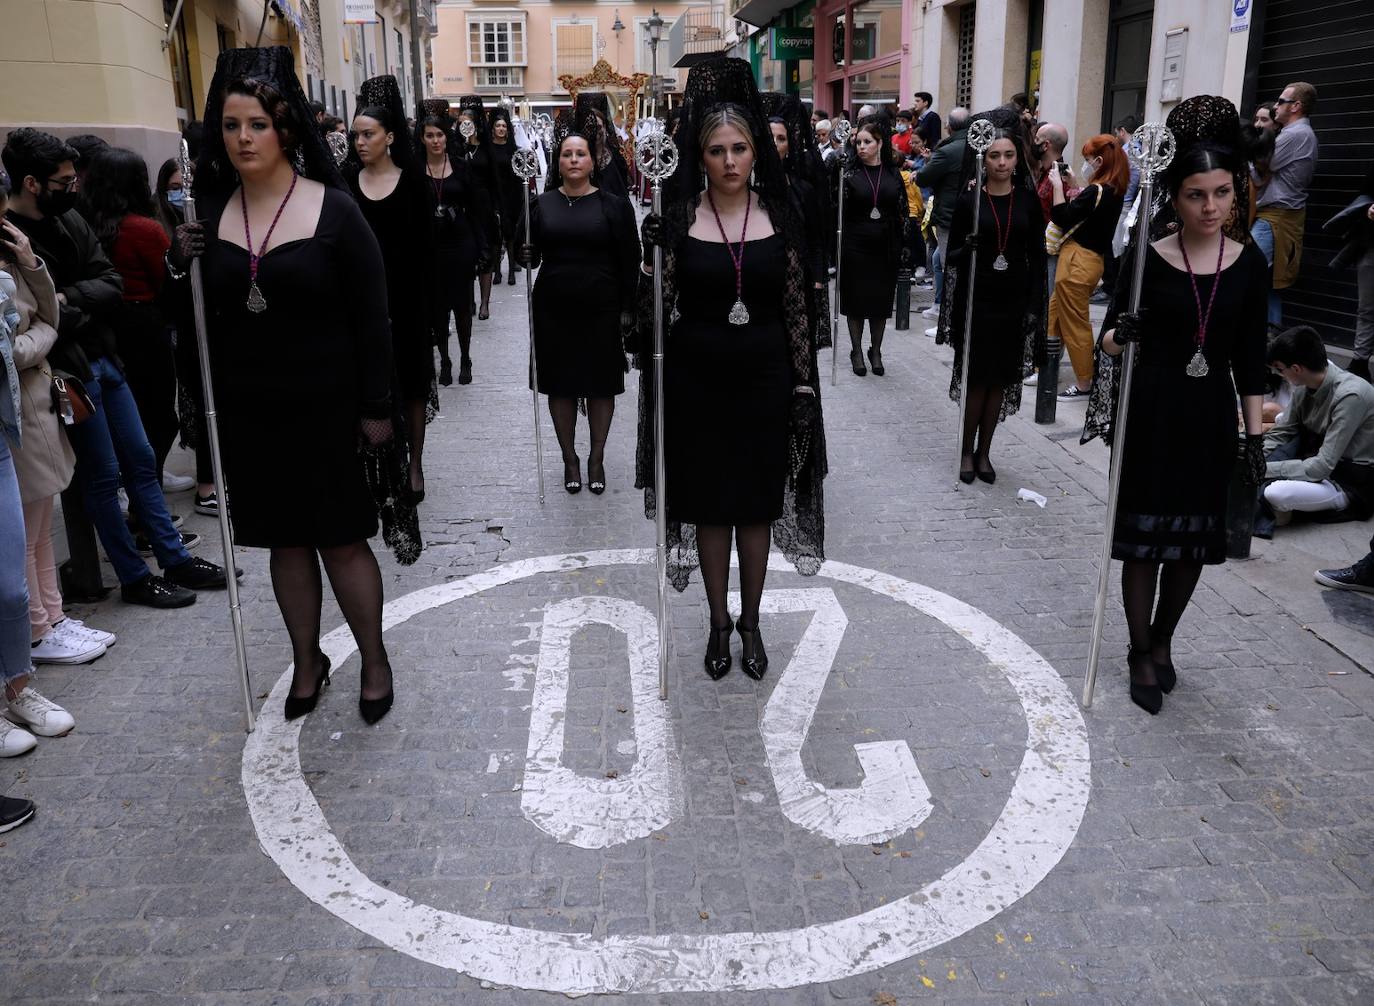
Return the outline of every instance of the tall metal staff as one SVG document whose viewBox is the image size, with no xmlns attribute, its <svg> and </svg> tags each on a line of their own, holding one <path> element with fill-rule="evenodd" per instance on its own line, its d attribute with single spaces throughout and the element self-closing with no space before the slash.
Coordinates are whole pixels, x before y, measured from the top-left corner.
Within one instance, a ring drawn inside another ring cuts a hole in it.
<svg viewBox="0 0 1374 1006">
<path fill-rule="evenodd" d="M 967 405 L 972 327 L 973 318 L 977 252 L 975 248 L 970 251 L 965 271 L 967 276 L 964 301 L 964 327 L 958 421 L 956 432 L 955 468 L 957 477 L 962 465 L 963 441 Z M 975 185 L 973 191 L 973 213 L 971 234 L 979 234 L 981 201 L 983 190 L 985 153 L 993 141 L 995 129 L 988 119 L 977 119 L 967 129 L 967 144 L 975 152 Z"/>
<path fill-rule="evenodd" d="M 844 173 L 844 147 L 852 131 L 852 122 L 842 118 L 835 121 L 832 127 L 831 137 L 839 141 L 841 150 L 838 155 L 840 159 L 837 204 L 837 231 L 835 265 L 835 295 L 832 300 L 832 362 L 831 383 L 833 387 L 837 382 L 838 356 L 840 345 L 840 331 L 838 327 L 844 219 L 843 211 L 845 186 Z"/>
<path fill-rule="evenodd" d="M 1136 342 L 1126 344 L 1121 367 L 1117 408 L 1112 427 L 1105 533 L 1100 558 L 1090 650 L 1082 699 L 1084 709 L 1091 707 L 1102 644 L 1115 519 L 1117 511 L 1136 349 Z M 1139 127 L 1127 148 L 1127 154 L 1139 169 L 1141 214 L 1138 221 L 1129 303 L 1130 313 L 1138 312 L 1141 301 L 1145 263 L 1150 239 L 1150 214 L 1152 203 L 1154 176 L 1168 166 L 1175 154 L 1175 140 L 1171 131 L 1162 123 L 1150 122 Z"/>
<path fill-rule="evenodd" d="M 667 671 L 669 656 L 669 628 L 667 582 L 667 544 L 664 373 L 665 340 L 663 317 L 662 249 L 656 243 L 653 248 L 654 325 L 653 344 L 654 437 L 655 443 L 654 471 L 659 683 L 659 696 L 662 701 L 667 699 Z M 648 132 L 636 147 L 636 159 L 641 173 L 651 181 L 652 211 L 655 216 L 661 215 L 662 182 L 674 173 L 678 165 L 678 150 L 661 123 L 658 128 Z"/>
<path fill-rule="evenodd" d="M 218 491 L 218 513 L 237 670 L 244 706 L 245 731 L 251 733 L 255 727 L 255 715 L 252 697 L 229 514 L 229 492 L 224 475 L 205 318 L 205 308 L 200 257 L 194 257 L 190 265 L 190 279 L 195 330 L 201 376 L 204 411 L 213 477 Z M 192 186 L 194 169 L 187 142 L 180 143 L 179 163 L 185 194 L 184 209 L 186 221 L 197 220 Z"/>
<path fill-rule="evenodd" d="M 529 337 L 529 351 L 534 432 L 539 504 L 543 504 L 545 499 L 542 454 L 542 437 L 539 411 L 537 358 L 534 331 L 532 299 L 532 268 L 528 264 L 524 267 Z M 524 244 L 530 245 L 530 195 L 529 182 L 539 173 L 539 160 L 535 152 L 527 147 L 513 151 L 511 162 L 512 172 L 521 179 L 524 204 Z"/>
</svg>

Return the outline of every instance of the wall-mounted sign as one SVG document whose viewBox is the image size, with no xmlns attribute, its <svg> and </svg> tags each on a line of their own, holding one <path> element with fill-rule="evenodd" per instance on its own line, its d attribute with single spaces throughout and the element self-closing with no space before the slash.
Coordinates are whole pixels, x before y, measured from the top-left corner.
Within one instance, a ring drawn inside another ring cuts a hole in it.
<svg viewBox="0 0 1374 1006">
<path fill-rule="evenodd" d="M 810 60 L 814 58 L 814 37 L 812 28 L 773 27 L 769 31 L 769 46 L 770 58 L 774 60 Z"/>
<path fill-rule="evenodd" d="M 375 0 L 344 0 L 344 24 L 375 24 L 379 21 L 375 8 Z"/>
<path fill-rule="evenodd" d="M 1254 5 L 1252 0 L 1232 0 L 1232 12 L 1230 32 L 1234 33 L 1248 31 L 1250 27 L 1252 10 Z"/>
</svg>

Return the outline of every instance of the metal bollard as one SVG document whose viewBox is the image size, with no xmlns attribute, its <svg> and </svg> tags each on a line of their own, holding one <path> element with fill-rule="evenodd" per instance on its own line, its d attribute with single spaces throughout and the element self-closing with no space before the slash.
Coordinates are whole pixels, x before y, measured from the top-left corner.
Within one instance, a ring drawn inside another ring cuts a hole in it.
<svg viewBox="0 0 1374 1006">
<path fill-rule="evenodd" d="M 910 328 L 910 314 L 913 271 L 907 267 L 898 270 L 897 277 L 895 309 L 895 330 L 905 331 Z"/>
<path fill-rule="evenodd" d="M 1238 438 L 1237 455 L 1229 485 L 1226 518 L 1226 554 L 1228 559 L 1250 559 L 1255 513 L 1257 502 L 1257 487 L 1244 483 L 1246 444 L 1245 437 L 1242 433 Z"/>
<path fill-rule="evenodd" d="M 1060 367 L 1063 353 L 1062 340 L 1056 336 L 1047 334 L 1044 353 L 1038 375 L 1034 422 L 1038 424 L 1054 424 L 1056 415 Z"/>
</svg>

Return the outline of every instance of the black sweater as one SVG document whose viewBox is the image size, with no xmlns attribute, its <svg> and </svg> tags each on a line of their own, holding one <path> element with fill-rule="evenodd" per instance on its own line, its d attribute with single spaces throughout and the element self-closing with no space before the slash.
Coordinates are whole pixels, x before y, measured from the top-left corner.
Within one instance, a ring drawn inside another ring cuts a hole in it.
<svg viewBox="0 0 1374 1006">
<path fill-rule="evenodd" d="M 1108 186 L 1089 184 L 1071 201 L 1053 206 L 1051 210 L 1051 221 L 1067 232 L 1073 225 L 1078 225 L 1070 237 L 1079 245 L 1106 258 L 1112 255 L 1112 241 L 1123 207 L 1123 196 Z"/>
</svg>

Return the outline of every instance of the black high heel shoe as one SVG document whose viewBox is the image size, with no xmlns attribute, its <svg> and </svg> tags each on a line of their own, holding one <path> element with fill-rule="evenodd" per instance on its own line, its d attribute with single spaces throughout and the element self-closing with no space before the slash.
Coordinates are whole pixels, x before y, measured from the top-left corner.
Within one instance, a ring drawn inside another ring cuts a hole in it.
<svg viewBox="0 0 1374 1006">
<path fill-rule="evenodd" d="M 438 379 L 438 383 L 442 386 L 451 386 L 453 382 L 452 369 L 452 363 L 450 359 L 443 359 L 441 363 Z"/>
<path fill-rule="evenodd" d="M 1155 667 L 1158 684 L 1163 693 L 1167 694 L 1172 692 L 1177 682 L 1177 674 L 1170 657 L 1162 661 L 1151 657 Z M 1168 647 L 1168 639 L 1163 644 Z"/>
<path fill-rule="evenodd" d="M 1131 675 L 1129 694 L 1132 702 L 1152 715 L 1157 715 L 1162 708 L 1163 690 L 1160 684 L 1147 684 L 1137 683 L 1135 676 L 1147 669 L 1140 664 L 1153 665 L 1148 652 L 1131 649 L 1128 653 L 1127 660 Z"/>
<path fill-rule="evenodd" d="M 965 454 L 962 458 L 968 458 L 968 467 L 964 467 L 961 459 L 961 466 L 959 474 L 960 481 L 965 484 L 970 484 L 975 480 L 974 456 Z"/>
<path fill-rule="evenodd" d="M 746 629 L 741 622 L 736 627 L 742 643 L 741 668 L 745 674 L 755 681 L 762 680 L 769 664 L 757 623 L 752 629 Z"/>
<path fill-rule="evenodd" d="M 588 488 L 591 493 L 596 495 L 600 495 L 605 492 L 606 487 L 604 462 L 594 466 L 592 461 L 589 459 L 587 472 L 588 480 Z M 593 474 L 594 471 L 599 471 L 599 475 Z"/>
<path fill-rule="evenodd" d="M 316 706 L 324 687 L 330 683 L 330 673 L 331 663 L 328 657 L 321 651 L 317 651 L 322 665 L 321 671 L 312 694 L 304 697 L 295 697 L 288 694 L 284 704 L 284 718 L 289 721 L 299 718 L 311 712 Z"/>
<path fill-rule="evenodd" d="M 732 661 L 729 646 L 730 636 L 735 627 L 732 620 L 722 627 L 711 625 L 704 662 L 707 675 L 713 680 L 719 680 L 731 669 Z"/>
<path fill-rule="evenodd" d="M 857 349 L 850 353 L 851 366 L 855 375 L 860 376 L 864 376 L 868 373 L 864 363 L 864 357 Z"/>
<path fill-rule="evenodd" d="M 369 725 L 373 725 L 382 719 L 392 707 L 394 700 L 394 682 L 390 682 L 387 693 L 377 699 L 366 699 L 360 695 L 358 704 L 359 712 L 363 720 Z M 392 677 L 391 668 L 387 663 L 389 683 Z"/>
<path fill-rule="evenodd" d="M 565 476 L 564 487 L 569 494 L 576 494 L 581 490 L 582 486 L 580 466 L 580 462 L 577 458 L 571 463 L 564 461 Z"/>
<path fill-rule="evenodd" d="M 979 452 L 974 456 L 975 474 L 978 479 L 988 484 L 996 483 L 997 473 L 988 460 L 986 454 Z"/>
<path fill-rule="evenodd" d="M 867 353 L 871 371 L 876 376 L 885 376 L 885 368 L 883 364 L 880 350 L 874 348 L 870 348 Z"/>
</svg>

